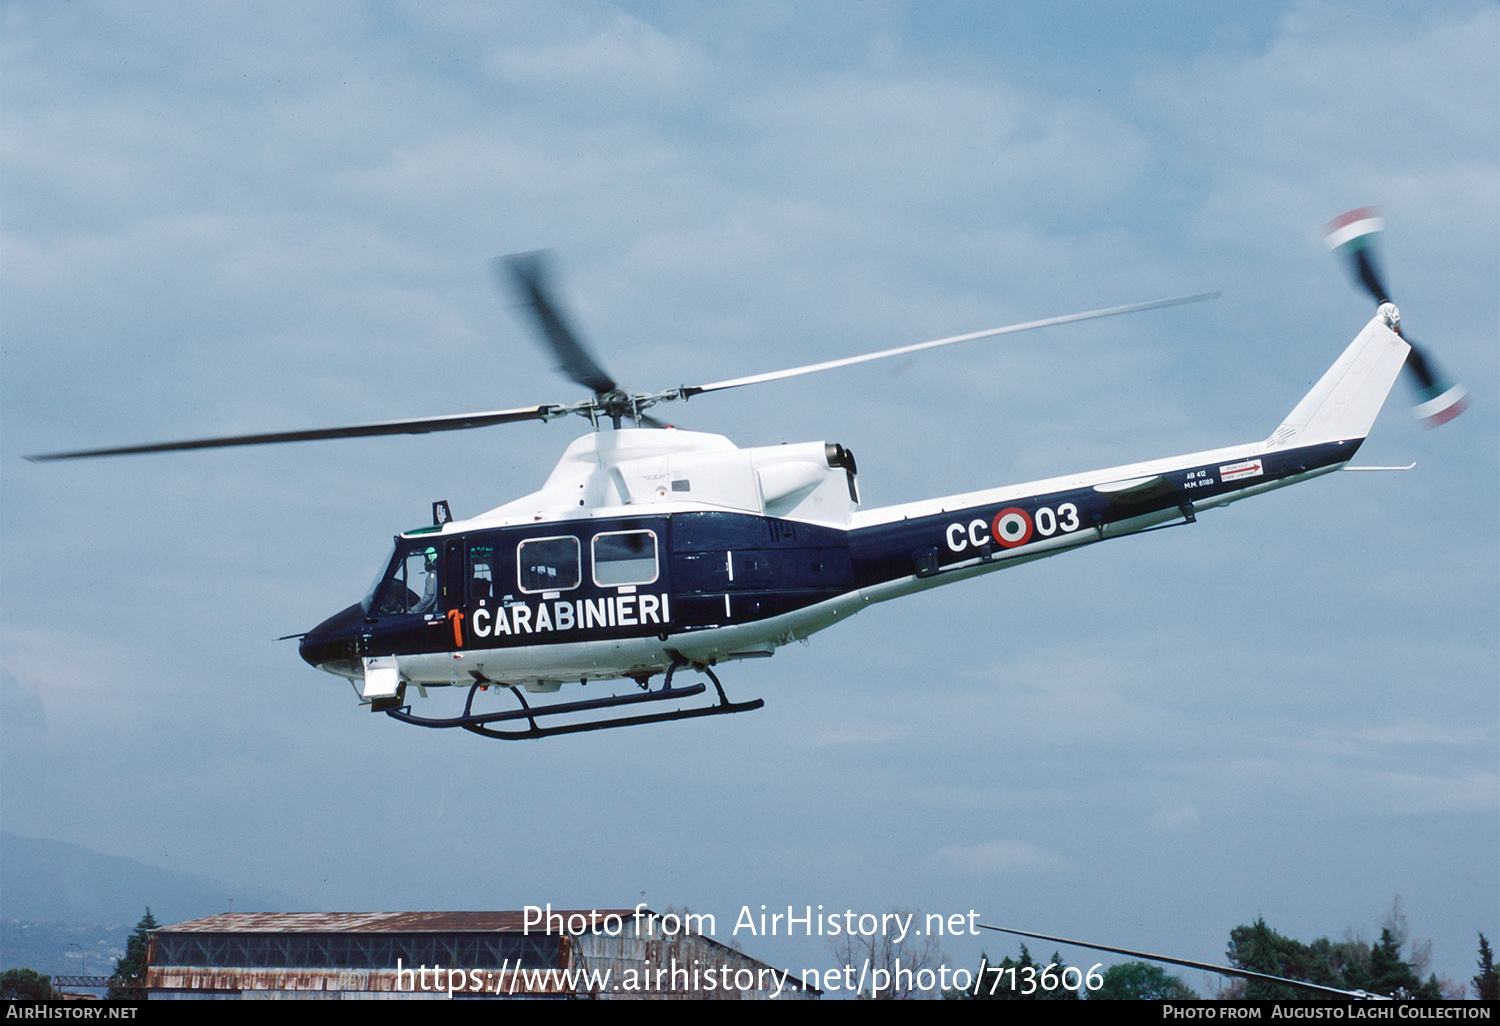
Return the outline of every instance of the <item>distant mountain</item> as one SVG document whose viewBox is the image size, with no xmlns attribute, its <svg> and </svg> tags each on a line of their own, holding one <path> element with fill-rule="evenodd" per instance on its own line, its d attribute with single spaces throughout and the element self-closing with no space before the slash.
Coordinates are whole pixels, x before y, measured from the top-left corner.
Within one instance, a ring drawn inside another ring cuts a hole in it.
<svg viewBox="0 0 1500 1026">
<path fill-rule="evenodd" d="M 101 854 L 79 845 L 49 840 L 31 839 L 0 831 L 0 919 L 37 923 L 121 925 L 133 927 L 149 905 L 157 921 L 164 925 L 227 911 L 232 901 L 234 911 L 312 911 L 305 902 L 285 892 L 228 883 L 211 878 L 151 866 L 129 858 Z"/>
<path fill-rule="evenodd" d="M 117 925 L 36 923 L 12 919 L 0 919 L 0 969 L 30 968 L 46 975 L 110 975 L 118 959 L 122 957 L 133 926 Z"/>
</svg>

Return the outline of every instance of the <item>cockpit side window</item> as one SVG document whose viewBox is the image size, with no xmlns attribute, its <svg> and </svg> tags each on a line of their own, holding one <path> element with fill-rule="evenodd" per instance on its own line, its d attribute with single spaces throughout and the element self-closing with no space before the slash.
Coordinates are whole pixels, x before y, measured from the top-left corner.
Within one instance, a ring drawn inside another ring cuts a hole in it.
<svg viewBox="0 0 1500 1026">
<path fill-rule="evenodd" d="M 523 593 L 570 590 L 579 587 L 581 558 L 579 540 L 574 536 L 560 536 L 525 540 L 519 543 L 517 550 L 518 585 Z"/>
<path fill-rule="evenodd" d="M 418 614 L 437 611 L 438 601 L 440 564 L 439 551 L 435 544 L 419 542 L 406 545 L 392 566 L 378 593 L 375 615 Z"/>
</svg>

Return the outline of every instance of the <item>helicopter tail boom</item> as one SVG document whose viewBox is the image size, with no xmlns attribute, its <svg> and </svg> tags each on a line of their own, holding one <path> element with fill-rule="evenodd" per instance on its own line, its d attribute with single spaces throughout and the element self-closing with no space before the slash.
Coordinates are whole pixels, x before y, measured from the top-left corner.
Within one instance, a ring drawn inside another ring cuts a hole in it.
<svg viewBox="0 0 1500 1026">
<path fill-rule="evenodd" d="M 1078 548 L 1083 545 L 1163 527 L 1194 523 L 1197 513 L 1329 473 L 1345 465 L 1366 438 L 1411 350 L 1382 314 L 1371 319 L 1268 439 L 1029 483 L 855 512 L 851 519 L 851 544 L 865 602 L 881 601 Z"/>
</svg>

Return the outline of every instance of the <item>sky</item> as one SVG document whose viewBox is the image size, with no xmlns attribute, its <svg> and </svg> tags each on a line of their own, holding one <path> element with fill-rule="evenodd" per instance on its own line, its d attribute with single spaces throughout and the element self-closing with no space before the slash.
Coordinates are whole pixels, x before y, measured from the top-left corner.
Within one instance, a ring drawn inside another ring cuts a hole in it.
<svg viewBox="0 0 1500 1026">
<path fill-rule="evenodd" d="M 1285 935 L 1375 938 L 1396 897 L 1440 975 L 1472 977 L 1478 934 L 1500 935 L 1500 15 L 1494 3 L 1062 4 L 36 4 L 0 3 L 0 828 L 291 894 L 320 909 L 686 906 L 718 916 L 718 937 L 790 968 L 832 966 L 826 939 L 729 935 L 740 908 L 913 909 L 1221 962 L 1231 927 L 1262 917 Z M 493 409 L 578 399 L 488 277 L 495 255 L 550 247 L 568 306 L 605 368 L 638 391 L 711 381 L 1061 313 L 1215 289 L 1219 301 L 968 345 L 709 397 L 670 410 L 674 423 L 750 445 L 833 440 L 857 453 L 866 508 L 1265 438 L 1371 315 L 1370 303 L 1322 247 L 1324 221 L 1367 203 L 1384 208 L 1383 267 L 1406 326 L 1473 395 L 1472 410 L 1437 432 L 1421 431 L 1400 383 L 1356 463 L 1418 466 L 1407 474 L 1337 474 L 1157 532 L 878 606 L 772 659 L 721 668 L 731 697 L 767 700 L 752 714 L 516 744 L 411 728 L 361 710 L 346 682 L 308 668 L 287 640 L 362 595 L 396 531 L 427 523 L 433 499 L 467 517 L 536 489 L 583 422 L 36 466 L 34 452 Z M 943 941 L 955 967 L 1017 947 L 993 936 Z"/>
</svg>

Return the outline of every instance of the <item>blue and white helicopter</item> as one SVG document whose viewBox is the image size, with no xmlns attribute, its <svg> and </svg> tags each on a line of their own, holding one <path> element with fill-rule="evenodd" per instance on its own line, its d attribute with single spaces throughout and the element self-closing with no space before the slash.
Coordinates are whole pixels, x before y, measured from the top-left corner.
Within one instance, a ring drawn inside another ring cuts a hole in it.
<svg viewBox="0 0 1500 1026">
<path fill-rule="evenodd" d="M 1378 305 L 1377 313 L 1267 439 L 1213 450 L 875 509 L 860 508 L 855 456 L 841 445 L 822 441 L 740 449 L 724 436 L 674 429 L 647 412 L 663 403 L 988 337 L 1192 302 L 1209 296 L 1189 296 L 1049 318 L 778 371 L 652 393 L 628 392 L 605 371 L 567 324 L 537 253 L 496 261 L 499 278 L 517 292 L 564 373 L 593 394 L 579 402 L 314 430 L 203 439 L 36 456 L 38 461 L 379 435 L 429 433 L 580 414 L 595 428 L 569 446 L 541 490 L 466 520 L 453 520 L 446 502 L 433 503 L 433 524 L 402 533 L 370 593 L 300 636 L 300 654 L 310 665 L 351 680 L 364 706 L 416 726 L 462 729 L 491 738 L 522 739 L 753 710 L 764 701 L 730 702 L 712 668 L 724 662 L 771 655 L 876 603 L 1030 562 L 1075 548 L 1196 519 L 1198 513 L 1341 469 L 1359 449 L 1403 366 L 1412 372 L 1421 394 L 1417 414 L 1432 425 L 1461 413 L 1466 399 L 1406 337 L 1376 269 L 1371 246 L 1382 226 L 1377 212 L 1366 207 L 1329 224 L 1329 247 L 1343 251 Z M 566 684 L 633 679 L 640 689 L 591 699 L 540 702 L 525 695 L 556 693 Z M 419 715 L 407 698 L 440 687 L 467 687 L 462 713 L 455 716 Z M 702 697 L 708 685 L 673 683 L 684 667 L 706 676 L 716 692 L 703 704 L 634 713 L 629 707 Z M 504 688 L 518 704 L 498 711 L 475 710 L 478 695 Z"/>
</svg>

